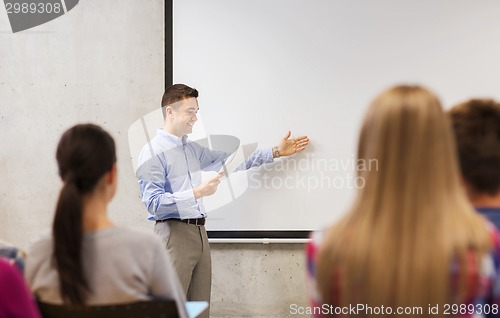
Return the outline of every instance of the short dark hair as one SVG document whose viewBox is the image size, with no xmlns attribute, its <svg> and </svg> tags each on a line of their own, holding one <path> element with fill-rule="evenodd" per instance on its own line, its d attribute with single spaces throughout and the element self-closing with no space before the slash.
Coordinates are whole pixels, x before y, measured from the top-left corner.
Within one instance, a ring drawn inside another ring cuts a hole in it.
<svg viewBox="0 0 500 318">
<path fill-rule="evenodd" d="M 192 88 L 184 84 L 174 84 L 165 91 L 162 98 L 161 105 L 164 118 L 165 116 L 165 110 L 166 106 L 191 97 L 197 98 L 199 95 L 198 91 L 194 88 Z"/>
<path fill-rule="evenodd" d="M 474 191 L 496 195 L 500 190 L 500 103 L 490 99 L 473 99 L 457 105 L 452 108 L 449 113 L 455 133 L 461 171 L 465 180 Z"/>
</svg>

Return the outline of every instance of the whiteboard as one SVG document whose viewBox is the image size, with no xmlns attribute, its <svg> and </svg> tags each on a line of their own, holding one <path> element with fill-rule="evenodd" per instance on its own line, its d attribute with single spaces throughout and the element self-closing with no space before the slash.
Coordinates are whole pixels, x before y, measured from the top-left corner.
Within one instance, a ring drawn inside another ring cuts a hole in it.
<svg viewBox="0 0 500 318">
<path fill-rule="evenodd" d="M 207 229 L 214 232 L 221 231 L 306 231 L 319 229 L 338 219 L 351 204 L 357 187 L 363 186 L 356 177 L 356 147 L 358 132 L 364 112 L 376 94 L 391 85 L 403 83 L 422 84 L 436 91 L 446 107 L 473 96 L 500 98 L 500 18 L 500 2 L 493 0 L 467 1 L 463 0 L 417 1 L 384 0 L 362 1 L 301 0 L 173 0 L 173 82 L 186 84 L 200 90 L 199 105 L 203 121 L 198 123 L 206 135 L 229 135 L 238 137 L 242 145 L 255 145 L 259 148 L 274 147 L 289 129 L 295 136 L 308 135 L 312 143 L 307 150 L 295 156 L 279 159 L 273 163 L 248 170 L 241 183 L 245 190 L 235 199 L 227 197 L 227 193 L 218 193 L 204 201 L 208 207 L 211 200 L 227 202 L 208 212 Z"/>
</svg>

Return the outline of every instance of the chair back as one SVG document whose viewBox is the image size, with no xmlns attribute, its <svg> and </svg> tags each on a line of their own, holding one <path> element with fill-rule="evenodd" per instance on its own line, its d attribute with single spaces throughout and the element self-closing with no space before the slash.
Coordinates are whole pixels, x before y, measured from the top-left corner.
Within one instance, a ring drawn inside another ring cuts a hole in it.
<svg viewBox="0 0 500 318">
<path fill-rule="evenodd" d="M 79 308 L 63 305 L 50 304 L 38 301 L 38 305 L 43 318 L 179 318 L 178 311 L 174 300 L 152 300 L 150 301 L 140 301 L 131 303 L 110 305 L 99 305 L 87 306 Z"/>
</svg>

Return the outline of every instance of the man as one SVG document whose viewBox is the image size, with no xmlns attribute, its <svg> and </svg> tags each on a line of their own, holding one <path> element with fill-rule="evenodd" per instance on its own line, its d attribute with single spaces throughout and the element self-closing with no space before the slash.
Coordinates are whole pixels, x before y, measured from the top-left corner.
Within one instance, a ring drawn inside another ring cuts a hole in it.
<svg viewBox="0 0 500 318">
<path fill-rule="evenodd" d="M 139 159 L 137 175 L 139 182 L 142 199 L 149 212 L 149 219 L 156 221 L 155 230 L 163 239 L 172 258 L 181 282 L 187 294 L 187 300 L 210 300 L 211 286 L 211 260 L 207 234 L 204 226 L 206 215 L 201 198 L 215 193 L 223 175 L 219 174 L 202 184 L 201 171 L 221 171 L 223 162 L 232 154 L 219 151 L 214 151 L 187 140 L 187 135 L 191 133 L 197 120 L 198 104 L 198 91 L 183 84 L 176 84 L 167 89 L 162 98 L 162 108 L 165 120 L 163 129 L 159 129 L 156 136 L 142 149 Z M 291 139 L 289 131 L 275 148 L 255 151 L 246 161 L 246 169 L 268 163 L 281 156 L 288 156 L 304 150 L 309 141 L 306 136 Z"/>
<path fill-rule="evenodd" d="M 474 99 L 455 106 L 449 112 L 455 132 L 461 170 L 469 199 L 479 212 L 485 216 L 500 229 L 500 103 L 487 99 Z"/>
</svg>

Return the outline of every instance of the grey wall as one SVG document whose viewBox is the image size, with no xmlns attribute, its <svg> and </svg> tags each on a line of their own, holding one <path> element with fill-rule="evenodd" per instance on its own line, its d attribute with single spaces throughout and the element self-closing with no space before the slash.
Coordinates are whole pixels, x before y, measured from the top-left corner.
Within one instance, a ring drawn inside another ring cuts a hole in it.
<svg viewBox="0 0 500 318">
<path fill-rule="evenodd" d="M 212 317 L 259 317 L 263 318 L 278 317 L 306 317 L 299 315 L 291 315 L 290 307 L 293 303 L 299 306 L 307 306 L 307 295 L 305 275 L 305 260 L 303 244 L 212 244 L 213 277 L 212 290 Z"/>
<path fill-rule="evenodd" d="M 0 204 L 2 213 L 0 226 L 1 236 L 25 248 L 44 229 L 50 225 L 53 209 L 60 185 L 55 162 L 55 146 L 62 132 L 74 124 L 81 122 L 93 122 L 103 126 L 115 137 L 118 146 L 120 189 L 110 208 L 116 222 L 145 226 L 144 218 L 128 154 L 127 137 L 128 126 L 143 113 L 155 107 L 163 89 L 163 28 L 162 1 L 143 1 L 123 0 L 118 3 L 109 1 L 84 1 L 64 16 L 31 30 L 15 34 L 11 34 L 6 13 L 0 9 L 0 113 L 0 135 L 2 146 L 0 150 L 0 169 L 3 181 L 0 185 Z"/>
<path fill-rule="evenodd" d="M 117 142 L 119 161 L 119 189 L 110 207 L 111 215 L 115 223 L 146 228 L 153 226 L 145 220 L 146 213 L 138 197 L 138 188 L 130 160 L 127 132 L 130 124 L 158 106 L 164 86 L 163 73 L 163 0 L 142 1 L 128 0 L 112 1 L 82 0 L 75 8 L 62 17 L 30 30 L 15 34 L 11 32 L 6 12 L 0 8 L 0 177 L 0 238 L 25 249 L 43 232 L 49 230 L 60 185 L 54 157 L 57 141 L 64 130 L 79 122 L 92 122 L 104 126 L 113 136 Z M 286 317 L 291 303 L 306 305 L 305 289 L 303 245 L 236 245 L 213 244 L 213 317 Z"/>
</svg>

